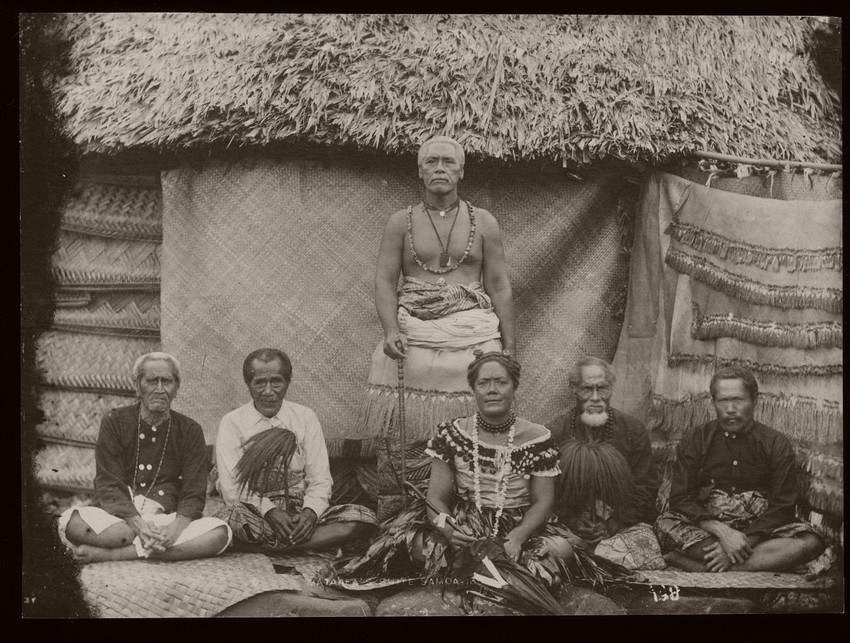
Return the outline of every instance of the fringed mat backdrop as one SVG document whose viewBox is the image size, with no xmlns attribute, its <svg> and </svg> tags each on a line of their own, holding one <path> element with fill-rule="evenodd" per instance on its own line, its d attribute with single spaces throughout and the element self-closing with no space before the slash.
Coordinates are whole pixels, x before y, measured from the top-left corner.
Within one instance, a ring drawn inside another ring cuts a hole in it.
<svg viewBox="0 0 850 643">
<path fill-rule="evenodd" d="M 284 348 L 293 359 L 294 377 L 287 397 L 314 409 L 321 420 L 331 455 L 342 453 L 343 440 L 371 440 L 368 429 L 357 433 L 354 424 L 365 394 L 370 355 L 381 335 L 373 298 L 373 279 L 381 231 L 390 213 L 422 199 L 413 158 L 388 165 L 261 160 L 229 166 L 213 163 L 201 169 L 184 168 L 162 173 L 164 226 L 162 305 L 162 346 L 180 357 L 185 374 L 180 393 L 181 408 L 202 425 L 211 443 L 222 415 L 249 399 L 241 375 L 241 363 L 248 351 L 266 345 Z M 516 307 L 520 357 L 524 370 L 519 402 L 521 412 L 536 422 L 546 422 L 566 407 L 567 372 L 572 362 L 588 353 L 611 359 L 620 327 L 615 317 L 628 265 L 620 247 L 621 233 L 617 207 L 623 184 L 617 176 L 601 176 L 578 183 L 558 174 L 468 169 L 459 194 L 475 205 L 493 212 L 502 227 Z"/>
<path fill-rule="evenodd" d="M 720 365 L 741 364 L 753 370 L 761 387 L 755 416 L 790 437 L 796 448 L 803 510 L 813 509 L 806 517 L 823 526 L 835 540 L 843 540 L 843 425 L 842 234 L 840 185 L 822 177 L 777 180 L 777 191 L 790 200 L 768 199 L 764 179 L 756 178 L 736 185 L 722 178 L 723 191 L 667 174 L 655 171 L 646 182 L 636 226 L 626 318 L 614 362 L 620 375 L 614 394 L 625 411 L 645 418 L 653 436 L 653 448 L 657 458 L 666 465 L 660 500 L 665 503 L 675 445 L 686 428 L 714 418 L 708 388 L 711 375 Z"/>
</svg>

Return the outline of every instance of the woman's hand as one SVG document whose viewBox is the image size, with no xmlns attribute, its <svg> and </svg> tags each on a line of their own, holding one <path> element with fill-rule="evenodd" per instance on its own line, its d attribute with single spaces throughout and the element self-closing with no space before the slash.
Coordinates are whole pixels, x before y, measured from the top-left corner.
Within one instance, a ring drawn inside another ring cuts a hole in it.
<svg viewBox="0 0 850 643">
<path fill-rule="evenodd" d="M 453 548 L 458 548 L 469 545 L 477 541 L 477 539 L 471 536 L 465 534 L 451 527 L 451 526 L 447 524 L 443 527 L 438 529 Z"/>
<path fill-rule="evenodd" d="M 503 546 L 506 553 L 511 560 L 516 561 L 518 560 L 521 553 L 522 543 L 518 538 L 509 536 L 506 539 Z"/>
</svg>

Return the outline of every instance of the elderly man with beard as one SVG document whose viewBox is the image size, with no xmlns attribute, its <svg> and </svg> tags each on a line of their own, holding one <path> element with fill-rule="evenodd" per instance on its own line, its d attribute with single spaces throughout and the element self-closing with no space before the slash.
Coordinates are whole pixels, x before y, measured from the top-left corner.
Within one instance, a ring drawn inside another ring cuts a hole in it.
<svg viewBox="0 0 850 643">
<path fill-rule="evenodd" d="M 575 407 L 547 424 L 560 453 L 561 475 L 557 492 L 556 511 L 560 519 L 580 540 L 576 544 L 590 549 L 596 554 L 631 569 L 663 569 L 665 565 L 652 526 L 656 513 L 655 505 L 659 484 L 658 477 L 652 457 L 649 436 L 642 423 L 612 407 L 610 401 L 615 375 L 611 365 L 601 359 L 587 357 L 580 360 L 569 374 L 570 387 L 577 400 Z"/>
<path fill-rule="evenodd" d="M 797 489 L 794 452 L 789 439 L 777 431 L 753 419 L 758 393 L 758 384 L 751 372 L 741 367 L 733 366 L 717 370 L 709 385 L 716 419 L 687 431 L 678 446 L 677 468 L 674 472 L 668 510 L 657 519 L 656 529 L 668 562 L 689 571 L 703 572 L 748 571 L 787 571 L 814 559 L 824 551 L 824 541 L 809 525 L 796 521 Z"/>
<path fill-rule="evenodd" d="M 141 356 L 134 364 L 133 373 L 138 403 L 109 411 L 102 420 L 95 449 L 96 473 L 94 484 L 96 498 L 92 506 L 70 508 L 59 518 L 60 537 L 72 550 L 75 559 L 83 563 L 142 558 L 177 560 L 214 556 L 226 550 L 231 538 L 230 528 L 219 518 L 203 517 L 209 463 L 202 429 L 194 420 L 170 409 L 180 385 L 180 369 L 177 360 L 167 353 L 155 352 Z"/>
</svg>

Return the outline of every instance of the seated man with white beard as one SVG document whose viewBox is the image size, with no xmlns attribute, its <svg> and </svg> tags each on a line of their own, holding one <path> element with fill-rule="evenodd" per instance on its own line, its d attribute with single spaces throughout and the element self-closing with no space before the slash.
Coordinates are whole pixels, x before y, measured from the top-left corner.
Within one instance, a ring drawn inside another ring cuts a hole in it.
<svg viewBox="0 0 850 643">
<path fill-rule="evenodd" d="M 576 404 L 571 410 L 546 424 L 560 453 L 561 475 L 558 486 L 555 510 L 560 520 L 578 537 L 574 545 L 586 547 L 598 555 L 631 569 L 664 569 L 666 565 L 652 527 L 656 512 L 655 504 L 660 482 L 652 457 L 648 432 L 641 422 L 613 408 L 610 403 L 615 374 L 610 364 L 594 357 L 585 357 L 576 364 L 569 375 L 570 387 L 576 398 Z"/>
</svg>

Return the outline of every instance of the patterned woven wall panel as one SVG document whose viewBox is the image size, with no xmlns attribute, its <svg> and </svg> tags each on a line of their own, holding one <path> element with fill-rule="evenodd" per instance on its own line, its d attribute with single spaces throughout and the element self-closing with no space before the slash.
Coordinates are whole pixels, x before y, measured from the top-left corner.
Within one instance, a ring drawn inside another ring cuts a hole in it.
<svg viewBox="0 0 850 643">
<path fill-rule="evenodd" d="M 41 484 L 69 489 L 89 489 L 93 488 L 95 469 L 94 449 L 88 447 L 57 444 L 49 444 L 36 454 L 36 478 Z"/>
<path fill-rule="evenodd" d="M 85 391 L 106 392 L 112 394 L 133 394 L 132 365 L 139 356 L 159 349 L 158 339 L 103 336 L 62 331 L 51 331 L 42 334 L 37 343 L 37 363 L 46 384 L 55 387 Z"/>
<path fill-rule="evenodd" d="M 149 186 L 110 184 L 84 179 L 77 183 L 62 212 L 60 225 L 63 230 L 91 235 L 120 239 L 160 241 L 162 236 L 161 215 L 162 202 L 161 189 L 158 184 Z"/>
<path fill-rule="evenodd" d="M 57 246 L 51 261 L 58 286 L 52 330 L 40 336 L 37 346 L 37 362 L 45 387 L 41 389 L 40 404 L 46 418 L 35 430 L 48 445 L 39 455 L 39 481 L 55 494 L 77 494 L 92 489 L 94 470 L 93 450 L 102 417 L 109 409 L 131 403 L 134 396 L 131 369 L 136 357 L 159 348 L 161 247 L 162 229 L 162 194 L 158 172 L 117 166 L 113 160 L 95 163 L 95 173 L 91 171 L 92 159 L 81 159 L 82 173 L 62 209 Z"/>
<path fill-rule="evenodd" d="M 40 403 L 46 419 L 37 428 L 38 435 L 48 440 L 68 441 L 93 446 L 97 439 L 102 417 L 111 409 L 132 403 L 129 397 L 81 392 L 72 390 L 44 389 L 41 394 Z"/>
<path fill-rule="evenodd" d="M 134 336 L 155 338 L 159 337 L 160 317 L 160 298 L 158 292 L 100 292 L 92 294 L 84 305 L 80 305 L 81 301 L 72 302 L 76 305 L 63 305 L 60 301 L 54 314 L 53 329 L 108 335 Z"/>
<path fill-rule="evenodd" d="M 52 258 L 52 266 L 55 279 L 58 287 L 100 289 L 121 288 L 158 289 L 160 280 L 160 252 L 161 244 L 157 242 L 99 237 L 67 231 L 60 231 L 59 244 Z"/>
</svg>

